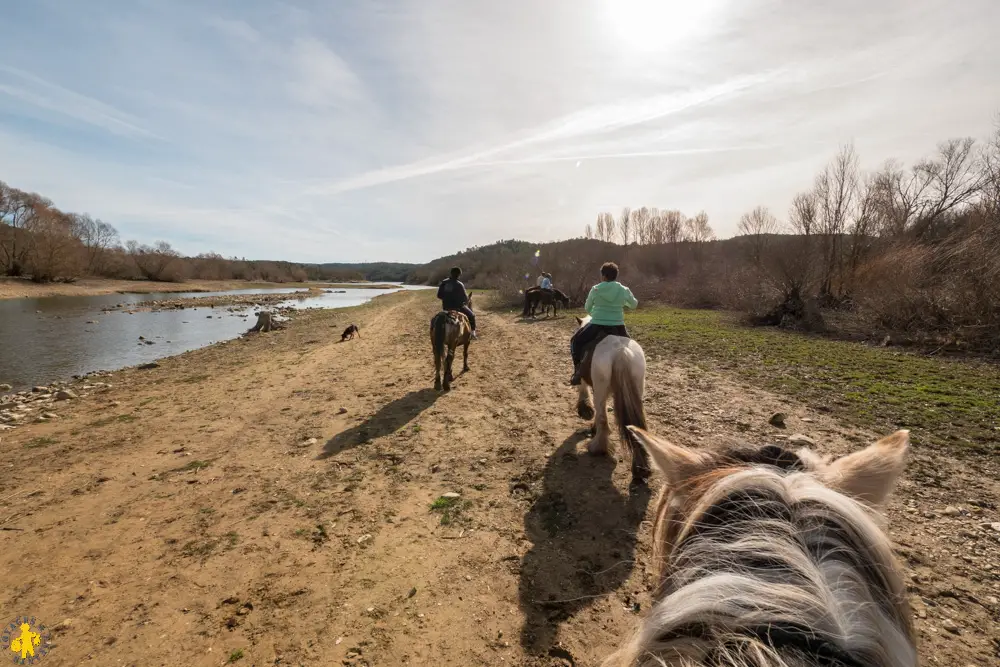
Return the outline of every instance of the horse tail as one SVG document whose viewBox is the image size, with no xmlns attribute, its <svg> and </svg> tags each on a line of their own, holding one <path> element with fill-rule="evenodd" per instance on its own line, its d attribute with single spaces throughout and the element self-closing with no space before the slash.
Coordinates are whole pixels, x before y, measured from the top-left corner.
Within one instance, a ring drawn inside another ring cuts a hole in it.
<svg viewBox="0 0 1000 667">
<path fill-rule="evenodd" d="M 448 321 L 448 316 L 442 312 L 437 315 L 433 321 L 434 333 L 434 352 L 436 357 L 443 357 L 444 353 L 446 333 L 446 329 Z"/>
<path fill-rule="evenodd" d="M 646 429 L 646 417 L 643 404 L 644 382 L 644 374 L 637 373 L 635 366 L 641 359 L 627 346 L 616 352 L 612 362 L 611 379 L 613 398 L 613 405 L 620 436 L 628 446 L 632 457 L 633 480 L 649 477 L 649 467 L 646 452 L 642 445 L 629 430 L 629 426 Z"/>
</svg>

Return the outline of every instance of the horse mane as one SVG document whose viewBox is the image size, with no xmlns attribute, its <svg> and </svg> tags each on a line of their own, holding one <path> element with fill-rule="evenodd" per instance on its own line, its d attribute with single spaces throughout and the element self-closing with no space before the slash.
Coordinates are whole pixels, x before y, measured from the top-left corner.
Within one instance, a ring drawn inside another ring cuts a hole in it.
<svg viewBox="0 0 1000 667">
<path fill-rule="evenodd" d="M 877 512 L 865 504 L 825 486 L 816 473 L 822 462 L 809 452 L 796 453 L 779 447 L 735 449 L 715 458 L 714 466 L 676 485 L 665 487 L 657 504 L 654 526 L 654 561 L 659 565 L 657 601 L 634 640 L 606 661 L 605 667 L 914 667 L 917 663 L 914 634 L 905 589 Z"/>
</svg>

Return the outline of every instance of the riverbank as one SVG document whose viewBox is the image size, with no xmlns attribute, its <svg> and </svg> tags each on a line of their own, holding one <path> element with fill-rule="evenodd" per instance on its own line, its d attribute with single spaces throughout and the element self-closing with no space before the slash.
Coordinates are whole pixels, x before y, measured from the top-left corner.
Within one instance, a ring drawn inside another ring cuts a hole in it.
<svg viewBox="0 0 1000 667">
<path fill-rule="evenodd" d="M 252 289 L 317 288 L 339 289 L 348 288 L 363 288 L 372 289 L 394 287 L 386 284 L 352 283 L 274 283 L 254 281 L 222 280 L 195 280 L 176 283 L 85 278 L 72 283 L 55 283 L 39 284 L 23 279 L 0 277 L 0 299 L 35 298 L 58 296 L 92 296 L 119 293 L 154 293 L 207 292 Z"/>
<path fill-rule="evenodd" d="M 479 310 L 481 338 L 470 347 L 470 373 L 458 376 L 450 394 L 435 392 L 427 322 L 438 306 L 431 291 L 391 294 L 351 309 L 303 311 L 282 331 L 226 342 L 161 360 L 155 368 L 128 369 L 67 385 L 78 397 L 51 401 L 49 417 L 0 433 L 0 457 L 9 468 L 0 497 L 0 569 L 14 585 L 0 587 L 0 607 L 35 616 L 50 628 L 56 646 L 44 659 L 56 667 L 126 662 L 217 667 L 223 663 L 269 665 L 594 665 L 627 638 L 650 608 L 652 558 L 645 494 L 628 494 L 628 466 L 585 454 L 586 423 L 576 418 L 565 343 L 577 322 L 570 316 L 522 323 L 515 313 Z M 915 449 L 888 511 L 889 531 L 903 564 L 923 661 L 951 665 L 992 664 L 1000 611 L 997 552 L 1000 496 L 996 458 L 958 459 L 914 428 Z M 646 404 L 651 430 L 685 445 L 782 442 L 794 434 L 812 438 L 824 455 L 856 450 L 880 435 L 796 395 L 799 390 L 765 389 L 739 368 L 640 330 L 652 324 L 636 321 L 636 337 L 647 349 Z M 730 341 L 740 333 L 704 320 L 697 336 Z M 341 344 L 340 333 L 351 321 L 360 325 L 361 337 Z M 767 368 L 767 359 L 749 357 L 738 362 Z M 783 412 L 785 429 L 770 424 L 773 414 Z"/>
</svg>

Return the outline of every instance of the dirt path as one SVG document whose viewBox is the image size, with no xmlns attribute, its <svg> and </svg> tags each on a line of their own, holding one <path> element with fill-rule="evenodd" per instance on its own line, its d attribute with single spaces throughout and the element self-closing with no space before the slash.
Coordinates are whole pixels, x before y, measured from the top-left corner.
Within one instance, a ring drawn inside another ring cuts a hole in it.
<svg viewBox="0 0 1000 667">
<path fill-rule="evenodd" d="M 481 314 L 482 339 L 471 347 L 471 373 L 459 377 L 451 394 L 434 393 L 426 325 L 433 303 L 425 293 L 385 297 L 350 313 L 364 337 L 341 345 L 338 335 L 349 317 L 338 311 L 307 313 L 287 330 L 166 359 L 158 369 L 115 373 L 111 385 L 68 405 L 55 420 L 2 434 L 4 484 L 0 499 L 0 615 L 33 614 L 54 629 L 46 665 L 335 665 L 594 665 L 631 630 L 649 607 L 647 498 L 627 496 L 627 466 L 583 454 L 584 423 L 575 417 L 565 349 L 572 318 L 523 325 L 513 315 Z M 993 665 L 1000 645 L 1000 577 L 997 466 L 966 467 L 919 451 L 892 511 L 893 536 L 910 568 L 925 664 Z M 650 362 L 647 404 L 655 430 L 681 442 L 709 444 L 740 438 L 759 441 L 777 436 L 766 420 L 774 410 L 787 412 L 790 429 L 816 437 L 824 451 L 841 452 L 870 438 L 778 397 L 661 358 Z M 430 507 L 447 492 L 461 495 L 450 507 Z"/>
</svg>

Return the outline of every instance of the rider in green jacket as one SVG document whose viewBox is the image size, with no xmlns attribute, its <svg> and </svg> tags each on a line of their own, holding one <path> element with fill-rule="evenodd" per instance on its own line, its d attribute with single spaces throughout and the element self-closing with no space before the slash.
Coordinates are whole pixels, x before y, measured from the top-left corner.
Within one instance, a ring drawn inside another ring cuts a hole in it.
<svg viewBox="0 0 1000 667">
<path fill-rule="evenodd" d="M 571 381 L 571 385 L 579 385 L 581 381 L 579 374 L 581 362 L 587 346 L 602 334 L 630 337 L 624 325 L 624 307 L 635 309 L 639 303 L 630 289 L 617 281 L 619 269 L 615 263 L 607 262 L 601 268 L 602 282 L 594 286 L 589 293 L 584 308 L 591 316 L 591 321 L 585 326 L 578 329 L 571 339 L 570 346 L 574 367 L 574 373 Z"/>
</svg>

